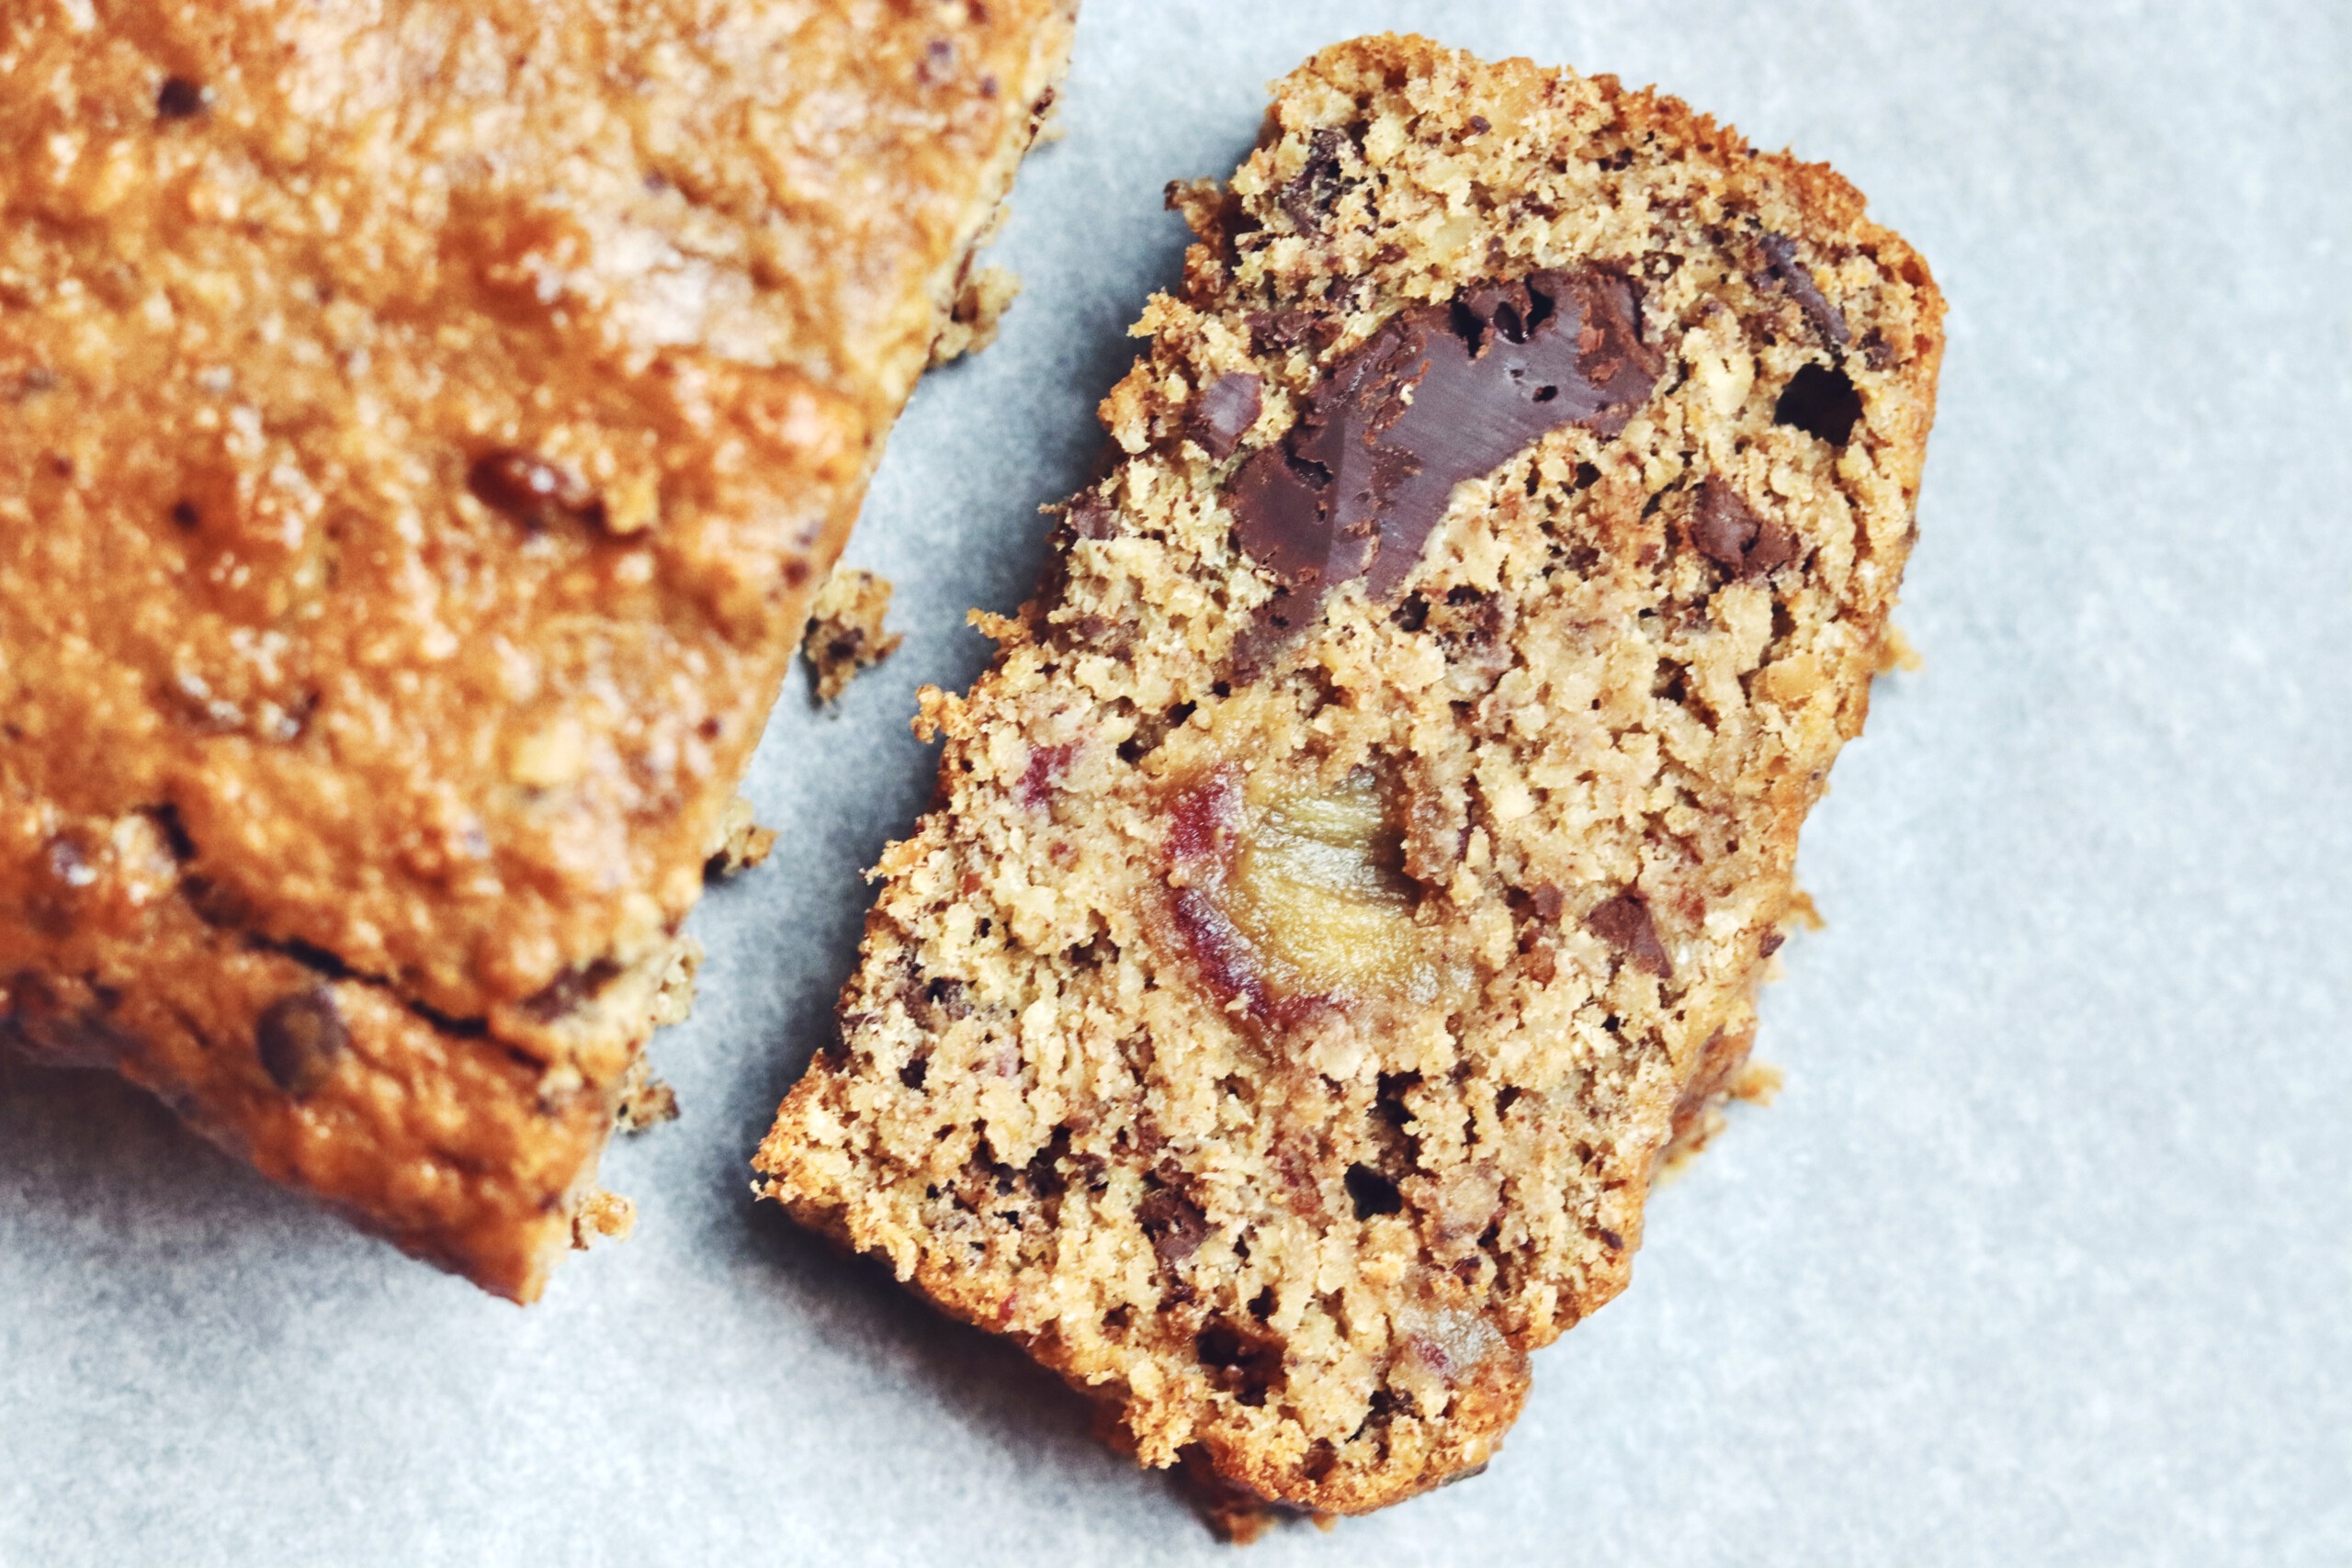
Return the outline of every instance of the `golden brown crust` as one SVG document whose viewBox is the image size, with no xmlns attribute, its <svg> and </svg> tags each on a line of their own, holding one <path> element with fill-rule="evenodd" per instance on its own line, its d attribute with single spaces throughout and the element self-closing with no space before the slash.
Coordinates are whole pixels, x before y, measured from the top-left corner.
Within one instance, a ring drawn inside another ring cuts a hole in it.
<svg viewBox="0 0 2352 1568">
<path fill-rule="evenodd" d="M 14 7 L 0 27 L 0 963 L 6 1006 L 36 1044 L 70 1032 L 255 1161 L 497 1290 L 527 1298 L 568 1229 L 711 848 L 820 580 L 1067 54 L 1069 0 L 944 6 L 424 0 L 164 7 L 103 0 Z M 294 1104 L 252 1065 L 265 1010 L 322 986 L 349 1036 L 348 1067 Z"/>
<path fill-rule="evenodd" d="M 888 852 L 837 1047 L 814 1062 L 757 1156 L 770 1192 L 805 1223 L 876 1255 L 951 1313 L 1008 1335 L 1120 1416 L 1144 1462 L 1205 1464 L 1235 1524 L 1237 1496 L 1324 1513 L 1377 1508 L 1483 1465 L 1525 1399 L 1527 1357 L 1623 1288 L 1659 1156 L 1720 1094 L 1753 1035 L 1752 995 L 1793 891 L 1795 839 L 1842 741 L 1859 731 L 1907 547 L 1941 344 L 1941 304 L 1920 261 L 1828 170 L 1762 155 L 1676 102 L 1514 61 L 1490 65 L 1417 39 L 1375 38 L 1329 49 L 1282 83 L 1257 150 L 1227 186 L 1174 192 L 1199 233 L 1180 290 L 1147 306 L 1148 353 L 1102 405 L 1117 460 L 1066 509 L 1046 587 L 1016 620 L 986 618 L 999 657 L 967 699 L 927 694 L 922 724 L 946 736 L 939 807 Z M 1394 590 L 1340 578 L 1286 641 L 1265 635 L 1303 579 L 1268 560 L 1247 474 L 1291 439 L 1363 344 L 1446 330 L 1484 286 L 1542 279 L 1591 327 L 1608 290 L 1636 290 L 1642 344 L 1610 363 L 1658 367 L 1639 406 L 1559 425 L 1465 484 Z"/>
</svg>

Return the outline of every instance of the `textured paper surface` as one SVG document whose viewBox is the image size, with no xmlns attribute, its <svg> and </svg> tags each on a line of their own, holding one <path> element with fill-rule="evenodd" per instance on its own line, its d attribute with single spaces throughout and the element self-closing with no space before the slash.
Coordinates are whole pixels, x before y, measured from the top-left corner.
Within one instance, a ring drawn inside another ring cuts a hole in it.
<svg viewBox="0 0 2352 1568">
<path fill-rule="evenodd" d="M 1837 163 L 1928 256 L 1952 301 L 1951 352 L 1902 620 L 1927 666 L 1889 679 L 1805 839 L 1803 871 L 1830 924 L 1791 943 L 1759 1048 L 1790 1079 L 1658 1198 L 1630 1293 L 1542 1356 L 1527 1416 L 1487 1475 L 1366 1521 L 1278 1529 L 1245 1561 L 1283 1563 L 2339 1563 L 2352 1561 L 2352 564 L 2351 20 L 2338 4 L 1449 4 L 1090 0 L 1065 100 L 1069 137 L 1032 161 L 997 256 L 1028 282 L 994 349 L 928 380 L 894 439 L 850 558 L 895 578 L 905 649 L 824 716 L 787 691 L 749 790 L 784 841 L 772 865 L 713 897 L 695 924 L 711 952 L 695 1019 L 656 1043 L 684 1120 L 615 1149 L 606 1179 L 641 1206 L 638 1238 L 572 1261 L 528 1313 L 483 1298 L 266 1186 L 110 1078 L 0 1067 L 0 1564 L 1230 1562 L 1169 1486 L 1092 1443 L 1079 1404 L 1009 1348 L 932 1317 L 870 1266 L 841 1260 L 749 1199 L 747 1153 L 823 1031 L 869 896 L 858 874 L 929 797 L 931 756 L 905 728 L 917 682 L 967 681 L 985 655 L 962 612 L 1015 605 L 1043 558 L 1038 506 L 1080 480 L 1099 440 L 1091 409 L 1134 352 L 1123 332 L 1182 254 L 1165 180 L 1228 170 L 1254 136 L 1265 83 L 1324 41 L 1390 26 L 1664 85 L 1768 144 Z"/>
</svg>

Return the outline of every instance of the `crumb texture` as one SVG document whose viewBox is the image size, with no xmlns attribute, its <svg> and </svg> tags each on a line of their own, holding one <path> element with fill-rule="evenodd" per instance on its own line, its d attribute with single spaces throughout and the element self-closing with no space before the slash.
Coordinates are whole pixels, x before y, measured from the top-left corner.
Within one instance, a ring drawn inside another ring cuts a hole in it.
<svg viewBox="0 0 2352 1568">
<path fill-rule="evenodd" d="M 1334 47 L 1281 84 L 1260 144 L 1227 186 L 1171 189 L 1198 233 L 1180 289 L 1149 301 L 1147 354 L 1102 405 L 1116 460 L 1064 510 L 1050 574 L 968 697 L 927 696 L 924 721 L 946 736 L 938 807 L 888 852 L 836 1047 L 818 1055 L 758 1156 L 770 1192 L 807 1223 L 878 1256 L 948 1311 L 1012 1337 L 1117 1415 L 1143 1461 L 1213 1477 L 1228 1524 L 1254 1502 L 1340 1513 L 1379 1506 L 1485 1464 L 1524 1400 L 1528 1358 L 1625 1284 L 1654 1167 L 1679 1130 L 1701 1125 L 1747 1057 L 1759 967 L 1791 909 L 1797 832 L 1841 743 L 1859 731 L 1907 547 L 1941 347 L 1940 302 L 1920 260 L 1829 170 L 1758 153 L 1674 100 L 1393 37 Z"/>
<path fill-rule="evenodd" d="M 566 1236 L 743 768 L 876 457 L 1028 142 L 1069 42 L 1067 0 L 879 7 L 842 0 L 250 1 L 217 6 L 34 0 L 0 9 L 0 1024 L 40 1055 L 116 1062 L 237 1153 L 494 1289 L 527 1296 Z"/>
</svg>

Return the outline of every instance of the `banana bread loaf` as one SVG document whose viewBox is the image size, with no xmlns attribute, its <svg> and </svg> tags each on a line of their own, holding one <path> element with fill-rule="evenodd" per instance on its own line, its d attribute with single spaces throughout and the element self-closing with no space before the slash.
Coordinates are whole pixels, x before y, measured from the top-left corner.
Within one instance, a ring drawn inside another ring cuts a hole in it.
<svg viewBox="0 0 2352 1568">
<path fill-rule="evenodd" d="M 727 836 L 733 791 L 875 461 L 1033 134 L 1068 50 L 1071 0 L 888 7 L 773 0 L 31 1 L 0 23 L 0 1030 L 43 1059 L 112 1064 L 257 1167 L 491 1290 L 527 1301 L 567 1244 L 647 1032 L 676 1009 L 681 924 Z"/>
</svg>

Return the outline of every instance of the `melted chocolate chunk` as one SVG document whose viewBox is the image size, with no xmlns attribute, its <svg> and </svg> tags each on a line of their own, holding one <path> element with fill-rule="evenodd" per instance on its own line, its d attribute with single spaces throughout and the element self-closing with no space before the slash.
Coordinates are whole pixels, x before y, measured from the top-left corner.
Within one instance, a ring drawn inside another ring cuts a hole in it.
<svg viewBox="0 0 2352 1568">
<path fill-rule="evenodd" d="M 1637 890 L 1629 888 L 1595 908 L 1586 918 L 1586 928 L 1619 951 L 1630 963 L 1661 979 L 1671 978 L 1671 960 L 1657 932 L 1645 897 Z"/>
<path fill-rule="evenodd" d="M 349 1032 L 330 989 L 322 986 L 279 998 L 262 1012 L 255 1026 L 256 1049 L 262 1066 L 280 1089 L 298 1099 L 306 1097 L 324 1083 L 349 1045 Z"/>
<path fill-rule="evenodd" d="M 1227 373 L 1210 384 L 1201 394 L 1190 426 L 1193 435 L 1213 458 L 1222 459 L 1232 455 L 1261 412 L 1261 380 L 1255 373 Z"/>
<path fill-rule="evenodd" d="M 1283 1348 L 1278 1337 L 1222 1316 L 1207 1325 L 1195 1338 L 1196 1358 L 1208 1372 L 1211 1383 L 1249 1407 L 1262 1406 L 1270 1392 L 1283 1381 Z"/>
<path fill-rule="evenodd" d="M 485 454 L 472 464 L 468 475 L 469 491 L 483 503 L 532 528 L 545 528 L 568 520 L 602 526 L 605 510 L 598 493 L 572 470 L 527 452 L 506 450 Z"/>
<path fill-rule="evenodd" d="M 1352 1201 L 1356 1218 L 1361 1221 L 1380 1215 L 1398 1213 L 1403 1207 L 1403 1199 L 1395 1181 L 1373 1168 L 1359 1164 L 1350 1167 L 1343 1181 Z"/>
<path fill-rule="evenodd" d="M 1401 312 L 1331 366 L 1286 438 L 1249 459 L 1227 496 L 1240 546 L 1282 586 L 1243 651 L 1242 662 L 1264 657 L 1312 620 L 1325 592 L 1362 576 L 1376 599 L 1392 596 L 1413 568 L 1458 482 L 1487 474 L 1544 434 L 1572 424 L 1613 436 L 1650 396 L 1664 362 L 1641 338 L 1638 299 L 1631 284 L 1615 273 L 1590 268 L 1473 288 L 1449 306 L 1418 306 Z"/>
<path fill-rule="evenodd" d="M 1308 152 L 1299 173 L 1284 186 L 1278 198 L 1281 207 L 1301 231 L 1317 230 L 1336 202 L 1340 187 L 1340 150 L 1347 141 L 1343 132 L 1329 128 L 1317 130 L 1310 140 Z"/>
<path fill-rule="evenodd" d="M 164 81 L 157 94 L 155 107 L 158 117 L 166 119 L 182 119 L 195 117 L 205 108 L 206 94 L 198 84 L 185 78 L 174 76 Z"/>
<path fill-rule="evenodd" d="M 1148 1194 L 1137 1206 L 1137 1219 L 1163 1265 L 1171 1265 L 1191 1257 L 1205 1238 L 1209 1228 L 1204 1214 L 1195 1204 L 1172 1189 L 1161 1188 Z"/>
<path fill-rule="evenodd" d="M 1774 423 L 1804 431 L 1836 447 L 1844 447 L 1863 413 L 1860 394 L 1844 370 L 1809 363 L 1799 369 L 1781 392 L 1775 404 Z"/>
<path fill-rule="evenodd" d="M 1099 541 L 1112 538 L 1116 531 L 1116 510 L 1093 491 L 1085 491 L 1072 501 L 1065 513 L 1065 522 L 1073 537 Z"/>
<path fill-rule="evenodd" d="M 1700 552 L 1740 579 L 1758 578 L 1792 562 L 1799 553 L 1795 536 L 1779 519 L 1760 517 L 1748 507 L 1732 486 L 1712 476 L 1702 482 L 1688 528 L 1689 540 Z"/>
<path fill-rule="evenodd" d="M 1794 300 L 1816 333 L 1831 345 L 1841 347 L 1848 344 L 1851 334 L 1843 312 L 1822 293 L 1813 275 L 1798 256 L 1795 242 L 1778 233 L 1767 233 L 1760 243 L 1768 263 L 1768 276 Z"/>
</svg>

